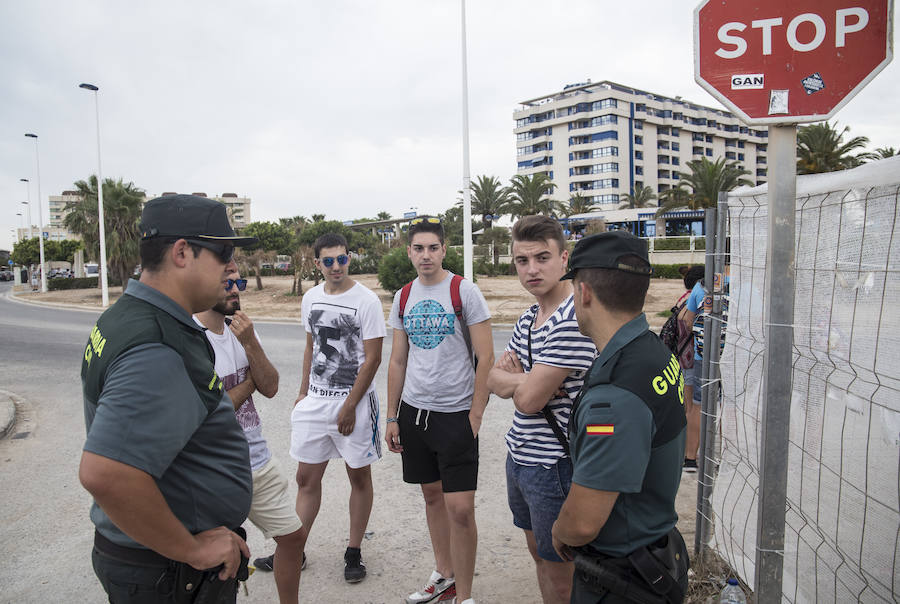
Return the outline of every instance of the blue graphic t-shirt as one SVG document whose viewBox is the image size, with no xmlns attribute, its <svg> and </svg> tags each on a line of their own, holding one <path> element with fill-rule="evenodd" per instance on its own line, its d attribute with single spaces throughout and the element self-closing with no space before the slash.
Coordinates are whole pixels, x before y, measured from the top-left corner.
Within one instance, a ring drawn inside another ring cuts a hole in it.
<svg viewBox="0 0 900 604">
<path fill-rule="evenodd" d="M 404 314 L 402 324 L 398 314 L 400 291 L 396 292 L 389 320 L 390 327 L 403 330 L 407 333 L 410 346 L 402 398 L 404 402 L 421 409 L 443 412 L 463 411 L 470 409 L 474 386 L 474 370 L 463 335 L 462 329 L 454 313 L 450 296 L 450 283 L 453 275 L 448 272 L 447 277 L 438 285 L 424 286 L 417 278 L 413 283 Z M 468 326 L 490 319 L 490 313 L 485 300 L 477 286 L 467 279 L 460 283 L 460 293 L 463 309 L 463 318 Z"/>
</svg>

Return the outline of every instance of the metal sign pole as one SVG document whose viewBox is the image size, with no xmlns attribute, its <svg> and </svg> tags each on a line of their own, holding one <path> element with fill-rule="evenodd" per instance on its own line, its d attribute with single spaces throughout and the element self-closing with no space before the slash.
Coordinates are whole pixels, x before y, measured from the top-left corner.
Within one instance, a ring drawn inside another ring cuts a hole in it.
<svg viewBox="0 0 900 604">
<path fill-rule="evenodd" d="M 795 288 L 796 156 L 797 125 L 769 126 L 768 149 L 769 154 L 768 225 L 765 292 L 765 325 L 766 341 L 764 391 L 761 422 L 760 483 L 757 514 L 757 544 L 755 574 L 755 593 L 758 602 L 781 602 L 783 572 L 789 427 L 792 386 L 793 323 Z"/>
<path fill-rule="evenodd" d="M 701 374 L 701 416 L 699 449 L 701 453 L 698 460 L 697 513 L 696 519 L 694 553 L 702 559 L 703 555 L 703 548 L 708 542 L 708 532 L 710 512 L 706 475 L 706 456 L 707 440 L 708 412 L 710 401 L 708 384 L 709 374 L 709 336 L 711 329 L 711 319 L 707 312 L 703 319 L 705 352 L 703 356 Z M 704 286 L 710 296 L 713 290 L 715 241 L 717 218 L 717 207 L 712 207 L 705 210 L 705 228 L 706 238 L 705 255 L 706 259 L 705 268 Z M 685 405 L 694 403 L 692 401 L 685 401 Z"/>
</svg>

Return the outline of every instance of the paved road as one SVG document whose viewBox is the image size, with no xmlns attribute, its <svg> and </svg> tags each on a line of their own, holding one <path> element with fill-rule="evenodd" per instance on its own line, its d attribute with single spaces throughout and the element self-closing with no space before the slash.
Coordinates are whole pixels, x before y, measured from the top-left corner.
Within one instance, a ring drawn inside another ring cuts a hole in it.
<svg viewBox="0 0 900 604">
<path fill-rule="evenodd" d="M 80 386 L 80 359 L 88 334 L 99 313 L 28 305 L 6 298 L 11 284 L 0 284 L 0 332 L 4 372 L 0 388 L 24 399 L 30 421 L 18 422 L 12 438 L 0 442 L 0 490 L 3 494 L 0 510 L 0 542 L 6 562 L 0 570 L 0 602 L 71 602 L 102 601 L 102 593 L 89 565 L 92 530 L 87 514 L 91 500 L 77 481 L 77 469 L 84 437 L 83 413 Z M 399 457 L 386 452 L 385 460 L 375 466 L 376 501 L 370 528 L 374 533 L 364 547 L 370 550 L 395 547 L 408 550 L 413 541 L 423 557 L 418 568 L 406 569 L 399 588 L 389 559 L 379 561 L 373 552 L 366 557 L 371 575 L 365 601 L 397 601 L 398 590 L 414 589 L 431 571 L 424 522 L 405 523 L 417 519 L 394 516 L 397 506 L 422 503 L 417 490 L 401 483 Z M 290 439 L 289 412 L 300 384 L 300 363 L 305 334 L 299 324 L 258 323 L 257 329 L 267 352 L 281 374 L 280 393 L 271 401 L 258 402 L 265 434 L 276 457 L 291 476 L 294 464 L 287 454 Z M 346 485 L 339 469 L 332 468 L 326 477 L 325 503 L 308 550 L 313 563 L 304 577 L 302 593 L 315 592 L 313 582 L 317 574 L 330 583 L 339 580 L 346 537 Z M 493 516 L 505 511 L 505 488 L 500 471 L 504 454 L 502 437 L 508 402 L 495 401 L 482 438 L 491 442 L 482 448 L 482 466 L 495 468 L 478 497 Z M 271 578 L 260 575 L 251 584 L 251 596 L 246 601 L 275 601 Z M 376 379 L 383 412 L 390 343 L 386 337 L 382 367 Z M 250 546 L 257 555 L 273 547 L 251 528 Z M 510 334 L 508 330 L 495 330 L 495 348 L 502 349 Z M 499 536 L 500 543 L 508 543 L 510 535 Z M 387 534 L 392 534 L 391 544 L 384 543 Z M 334 522 L 325 514 L 334 510 Z M 511 529 L 511 537 L 521 539 Z"/>
<path fill-rule="evenodd" d="M 91 569 L 89 556 L 93 531 L 88 515 L 90 498 L 77 481 L 77 469 L 85 433 L 80 385 L 80 359 L 89 332 L 99 313 L 26 305 L 6 298 L 11 284 L 0 284 L 0 336 L 4 374 L 0 387 L 25 401 L 12 439 L 0 440 L 0 550 L 6 563 L 0 567 L 0 602 L 101 602 L 105 600 Z M 385 451 L 384 459 L 373 465 L 375 503 L 369 526 L 371 533 L 362 547 L 370 577 L 353 587 L 342 581 L 343 551 L 346 546 L 348 485 L 339 464 L 331 464 L 323 484 L 323 505 L 307 548 L 310 564 L 301 581 L 301 600 L 309 602 L 399 602 L 431 573 L 433 563 L 419 489 L 401 482 L 400 457 Z M 521 531 L 513 526 L 506 502 L 504 436 L 512 416 L 512 403 L 492 397 L 480 434 L 479 488 L 476 497 L 479 545 L 475 595 L 483 602 L 538 602 L 540 597 Z M 272 400 L 256 399 L 270 448 L 286 473 L 293 477 L 295 464 L 288 455 L 290 439 L 289 415 L 299 386 L 304 333 L 299 324 L 260 323 L 256 326 L 268 354 L 281 374 L 280 391 Z M 696 478 L 686 475 L 679 496 L 680 528 L 691 545 Z M 274 602 L 278 600 L 270 574 L 257 573 L 248 583 L 249 595 L 240 597 L 239 602 Z M 376 383 L 384 414 L 387 366 L 390 351 L 389 330 Z M 248 541 L 254 556 L 270 553 L 275 545 L 250 526 Z M 511 334 L 507 329 L 494 329 L 495 350 L 502 350 Z"/>
</svg>

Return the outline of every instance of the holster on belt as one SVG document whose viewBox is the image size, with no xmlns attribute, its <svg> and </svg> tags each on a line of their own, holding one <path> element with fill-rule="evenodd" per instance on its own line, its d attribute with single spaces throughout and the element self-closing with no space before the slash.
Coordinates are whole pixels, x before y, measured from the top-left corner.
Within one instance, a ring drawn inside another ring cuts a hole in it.
<svg viewBox="0 0 900 604">
<path fill-rule="evenodd" d="M 669 533 L 654 543 L 636 550 L 624 558 L 604 558 L 578 553 L 575 558 L 575 567 L 590 581 L 619 596 L 641 604 L 678 604 L 682 602 L 687 588 L 687 573 L 690 563 L 685 543 L 679 531 L 674 527 Z"/>
<path fill-rule="evenodd" d="M 174 597 L 176 604 L 214 604 L 224 601 L 231 602 L 237 590 L 237 581 L 246 581 L 249 576 L 248 563 L 249 559 L 242 554 L 239 568 L 236 577 L 220 580 L 218 576 L 222 566 L 211 569 L 201 570 L 196 569 L 186 563 L 174 562 Z M 234 532 L 246 541 L 246 532 L 242 527 L 238 527 Z"/>
</svg>

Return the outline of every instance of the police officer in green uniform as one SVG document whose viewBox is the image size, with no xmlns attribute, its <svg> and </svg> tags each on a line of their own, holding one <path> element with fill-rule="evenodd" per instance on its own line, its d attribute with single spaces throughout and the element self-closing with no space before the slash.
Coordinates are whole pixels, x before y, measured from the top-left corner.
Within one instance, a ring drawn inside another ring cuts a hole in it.
<svg viewBox="0 0 900 604">
<path fill-rule="evenodd" d="M 172 195 L 149 201 L 142 212 L 140 254 L 143 269 L 139 281 L 130 280 L 122 297 L 100 316 L 90 335 L 82 360 L 83 399 L 87 434 L 79 470 L 80 481 L 95 499 L 90 514 L 95 530 L 92 564 L 110 602 L 175 602 L 202 590 L 216 602 L 235 602 L 237 571 L 249 552 L 245 541 L 234 532 L 244 521 L 250 508 L 252 483 L 247 442 L 235 418 L 233 407 L 214 368 L 214 355 L 202 330 L 191 315 L 211 308 L 219 298 L 229 274 L 237 270 L 233 258 L 234 247 L 254 243 L 257 239 L 237 237 L 229 224 L 224 204 L 203 197 Z"/>
<path fill-rule="evenodd" d="M 571 603 L 681 602 L 687 585 L 688 558 L 684 542 L 676 528 L 675 498 L 681 478 L 686 425 L 683 396 L 684 381 L 678 361 L 650 329 L 642 310 L 652 271 L 645 242 L 621 230 L 594 235 L 577 242 L 570 260 L 570 270 L 562 279 L 573 279 L 576 315 L 580 331 L 593 340 L 599 352 L 573 408 L 568 428 L 574 468 L 571 490 L 552 529 L 554 545 L 562 557 L 576 561 Z"/>
</svg>

